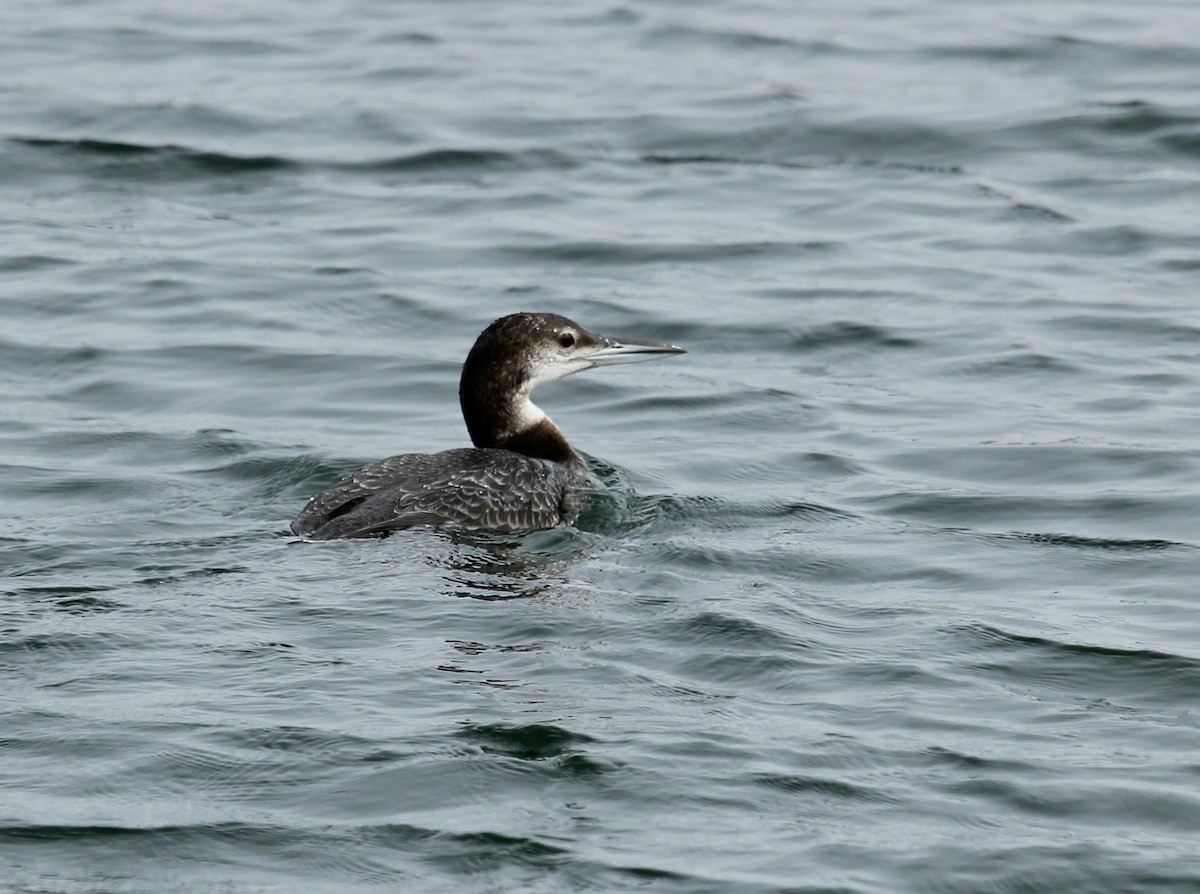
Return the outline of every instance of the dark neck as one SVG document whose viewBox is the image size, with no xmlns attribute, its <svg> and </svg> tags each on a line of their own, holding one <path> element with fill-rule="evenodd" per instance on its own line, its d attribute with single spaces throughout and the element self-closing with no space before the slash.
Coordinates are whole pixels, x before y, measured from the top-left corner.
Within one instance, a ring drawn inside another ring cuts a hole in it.
<svg viewBox="0 0 1200 894">
<path fill-rule="evenodd" d="M 475 388 L 464 382 L 460 385 L 460 402 L 463 414 L 472 442 L 476 447 L 508 449 L 527 456 L 565 463 L 578 459 L 560 429 L 546 416 L 527 428 L 520 428 L 520 406 L 513 398 L 513 392 L 490 379 Z"/>
<path fill-rule="evenodd" d="M 545 459 L 560 463 L 568 463 L 578 458 L 560 430 L 549 418 L 544 418 L 532 427 L 500 439 L 493 446 L 514 451 L 532 457 Z"/>
<path fill-rule="evenodd" d="M 459 387 L 460 405 L 473 443 L 476 447 L 508 449 L 528 456 L 564 463 L 580 461 L 557 426 L 545 416 L 532 422 L 529 417 L 539 413 L 528 409 L 529 378 L 528 358 L 512 350 L 513 343 L 520 344 L 531 324 L 528 315 L 511 315 L 493 322 L 477 339 L 464 364 Z"/>
</svg>

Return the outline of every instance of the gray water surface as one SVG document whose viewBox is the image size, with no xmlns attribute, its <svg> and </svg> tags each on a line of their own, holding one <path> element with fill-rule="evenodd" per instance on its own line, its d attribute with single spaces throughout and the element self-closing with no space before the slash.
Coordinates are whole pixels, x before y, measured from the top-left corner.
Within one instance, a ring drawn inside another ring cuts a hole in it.
<svg viewBox="0 0 1200 894">
<path fill-rule="evenodd" d="M 0 528 L 0 889 L 16 892 L 950 892 L 1194 892 L 1200 888 L 1200 616 L 1197 611 L 1200 402 L 1200 8 L 1192 3 L 846 3 L 227 2 L 207 5 L 9 1 L 0 35 L 0 474 L 5 520 Z M 518 309 L 561 312 L 600 332 L 678 342 L 690 352 L 669 362 L 585 373 L 536 394 L 604 482 L 575 526 L 527 535 L 416 531 L 382 540 L 298 544 L 286 528 L 307 497 L 360 465 L 394 453 L 465 445 L 456 396 L 458 368 L 475 336 L 492 318 Z"/>
</svg>

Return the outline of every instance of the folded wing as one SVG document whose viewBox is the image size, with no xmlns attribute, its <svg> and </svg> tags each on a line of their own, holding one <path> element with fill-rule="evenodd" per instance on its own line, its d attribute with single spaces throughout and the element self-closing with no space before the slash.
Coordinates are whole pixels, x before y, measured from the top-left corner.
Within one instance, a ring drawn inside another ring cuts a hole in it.
<svg viewBox="0 0 1200 894">
<path fill-rule="evenodd" d="M 318 540 L 363 536 L 422 525 L 467 525 L 501 531 L 534 530 L 554 527 L 567 519 L 567 489 L 579 483 L 558 464 L 498 449 L 463 448 L 435 454 L 400 454 L 365 467 L 310 500 L 291 526 L 294 533 L 307 539 Z"/>
</svg>

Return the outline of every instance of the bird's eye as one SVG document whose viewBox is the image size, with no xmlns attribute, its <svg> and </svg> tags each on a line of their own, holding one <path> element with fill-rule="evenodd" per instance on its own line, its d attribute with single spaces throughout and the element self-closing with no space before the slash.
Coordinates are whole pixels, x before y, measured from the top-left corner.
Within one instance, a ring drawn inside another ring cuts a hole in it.
<svg viewBox="0 0 1200 894">
<path fill-rule="evenodd" d="M 574 335 L 570 332 L 562 332 L 559 337 L 559 343 L 564 348 L 569 348 L 573 346 L 576 340 Z"/>
</svg>

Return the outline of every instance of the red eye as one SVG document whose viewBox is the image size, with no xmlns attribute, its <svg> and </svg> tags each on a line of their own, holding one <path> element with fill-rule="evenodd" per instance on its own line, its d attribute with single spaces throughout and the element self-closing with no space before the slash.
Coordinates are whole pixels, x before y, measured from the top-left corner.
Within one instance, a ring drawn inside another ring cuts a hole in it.
<svg viewBox="0 0 1200 894">
<path fill-rule="evenodd" d="M 569 332 L 563 332 L 559 337 L 559 342 L 562 347 L 569 348 L 573 346 L 576 340 L 574 335 Z"/>
</svg>

